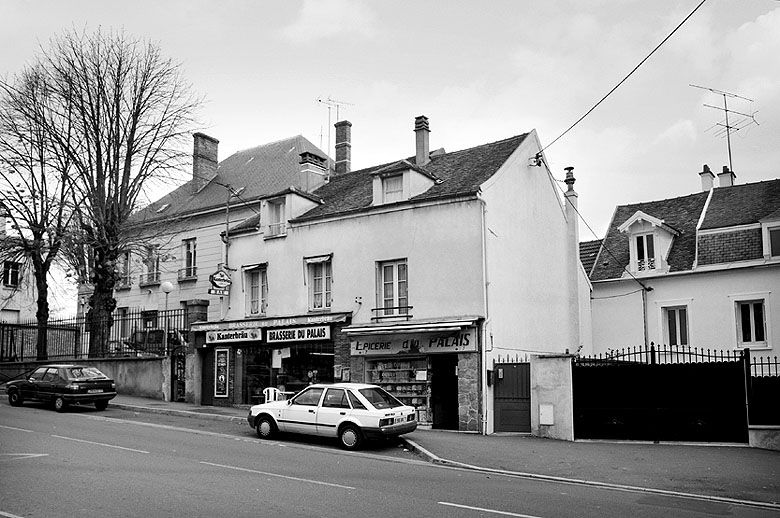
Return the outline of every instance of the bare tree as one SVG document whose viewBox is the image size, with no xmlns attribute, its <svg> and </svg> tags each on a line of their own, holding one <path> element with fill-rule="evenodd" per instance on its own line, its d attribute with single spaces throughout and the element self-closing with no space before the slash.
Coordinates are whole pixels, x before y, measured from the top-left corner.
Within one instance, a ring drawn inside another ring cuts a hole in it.
<svg viewBox="0 0 780 518">
<path fill-rule="evenodd" d="M 127 233 L 131 216 L 139 207 L 149 187 L 174 175 L 190 159 L 186 144 L 194 125 L 194 113 L 201 102 L 181 76 L 179 65 L 163 56 L 158 46 L 130 38 L 123 33 L 67 33 L 52 41 L 50 48 L 42 52 L 38 62 L 55 102 L 54 115 L 39 121 L 46 135 L 69 161 L 78 227 L 70 243 L 80 250 L 67 255 L 79 258 L 93 288 L 86 317 L 90 334 L 89 355 L 100 355 L 105 352 L 111 325 L 111 316 L 116 304 L 113 291 L 118 278 L 117 261 L 134 237 Z"/>
<path fill-rule="evenodd" d="M 36 353 L 39 360 L 47 359 L 46 328 L 49 316 L 48 279 L 51 268 L 58 257 L 73 214 L 72 207 L 73 191 L 68 176 L 71 172 L 71 160 L 58 146 L 54 146 L 44 128 L 49 118 L 53 100 L 40 67 L 32 67 L 19 74 L 12 83 L 0 82 L 0 201 L 5 217 L 10 218 L 14 229 L 12 234 L 0 233 L 0 260 L 7 261 L 16 269 L 16 289 L 24 288 L 25 270 L 31 268 L 33 273 L 37 308 L 36 312 L 37 332 Z"/>
</svg>

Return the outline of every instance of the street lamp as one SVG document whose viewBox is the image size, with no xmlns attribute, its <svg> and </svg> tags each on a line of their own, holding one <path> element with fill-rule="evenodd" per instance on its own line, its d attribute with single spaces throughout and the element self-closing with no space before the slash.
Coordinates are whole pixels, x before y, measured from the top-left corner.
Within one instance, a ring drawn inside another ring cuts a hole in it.
<svg viewBox="0 0 780 518">
<path fill-rule="evenodd" d="M 166 356 L 168 353 L 168 329 L 169 325 L 168 318 L 168 304 L 169 294 L 173 291 L 174 287 L 170 281 L 165 281 L 160 284 L 160 289 L 164 292 L 165 296 L 165 308 L 164 337 L 164 341 L 163 343 Z"/>
</svg>

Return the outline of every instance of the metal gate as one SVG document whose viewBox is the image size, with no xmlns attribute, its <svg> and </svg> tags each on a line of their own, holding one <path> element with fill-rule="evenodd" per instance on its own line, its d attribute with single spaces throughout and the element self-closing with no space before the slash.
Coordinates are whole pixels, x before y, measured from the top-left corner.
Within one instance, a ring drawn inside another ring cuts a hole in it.
<svg viewBox="0 0 780 518">
<path fill-rule="evenodd" d="M 185 395 L 186 363 L 186 346 L 177 346 L 171 350 L 171 401 L 185 401 Z"/>
<path fill-rule="evenodd" d="M 721 352 L 648 347 L 597 357 L 575 359 L 573 367 L 574 432 L 575 439 L 614 439 L 668 441 L 747 442 L 746 375 L 749 375 L 749 361 L 743 351 Z"/>
<path fill-rule="evenodd" d="M 530 362 L 520 363 L 495 363 L 493 371 L 494 389 L 494 432 L 531 432 L 530 373 Z"/>
</svg>

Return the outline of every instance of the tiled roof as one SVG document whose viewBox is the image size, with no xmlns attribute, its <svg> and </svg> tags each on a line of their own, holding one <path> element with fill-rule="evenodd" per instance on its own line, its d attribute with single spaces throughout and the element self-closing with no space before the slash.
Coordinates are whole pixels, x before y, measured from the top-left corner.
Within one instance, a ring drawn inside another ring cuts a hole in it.
<svg viewBox="0 0 780 518">
<path fill-rule="evenodd" d="M 217 176 L 211 181 L 197 194 L 193 194 L 190 181 L 151 204 L 134 216 L 145 221 L 168 218 L 219 207 L 224 207 L 226 198 L 225 184 L 236 190 L 244 188 L 239 201 L 233 203 L 249 202 L 276 192 L 280 192 L 299 183 L 300 157 L 301 152 L 310 152 L 322 157 L 327 156 L 303 136 L 300 135 L 237 152 L 219 163 Z M 165 204 L 171 205 L 159 214 L 157 210 Z"/>
<path fill-rule="evenodd" d="M 780 210 L 780 179 L 715 188 L 702 225 L 700 229 L 711 229 L 756 223 Z"/>
<path fill-rule="evenodd" d="M 581 263 L 589 276 L 595 262 L 601 245 L 601 240 L 592 240 L 594 241 L 580 242 L 579 245 L 579 255 Z"/>
<path fill-rule="evenodd" d="M 681 233 L 675 238 L 667 260 L 671 271 L 690 270 L 695 259 L 696 241 L 696 227 L 709 192 L 699 192 L 691 195 L 670 199 L 618 206 L 615 212 L 606 236 L 603 242 L 604 246 L 591 273 L 591 280 L 600 280 L 620 278 L 629 262 L 629 242 L 628 235 L 619 231 L 618 227 L 638 210 L 661 220 Z"/>
<path fill-rule="evenodd" d="M 492 176 L 525 139 L 527 133 L 503 140 L 459 151 L 431 156 L 431 160 L 421 167 L 430 177 L 441 180 L 424 192 L 402 203 L 436 199 L 476 193 L 482 183 Z M 394 161 L 376 166 L 331 177 L 331 181 L 313 192 L 325 202 L 293 220 L 298 221 L 310 220 L 370 209 L 372 205 L 372 174 L 398 162 Z M 405 159 L 414 165 L 416 159 L 412 157 Z"/>
</svg>

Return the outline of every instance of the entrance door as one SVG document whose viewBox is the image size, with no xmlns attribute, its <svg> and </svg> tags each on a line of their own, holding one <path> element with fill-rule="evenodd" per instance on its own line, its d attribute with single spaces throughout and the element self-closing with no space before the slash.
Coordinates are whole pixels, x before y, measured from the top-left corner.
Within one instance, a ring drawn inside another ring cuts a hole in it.
<svg viewBox="0 0 780 518">
<path fill-rule="evenodd" d="M 457 430 L 459 422 L 458 407 L 458 379 L 457 374 L 458 356 L 454 354 L 445 354 L 443 355 L 431 355 L 431 407 L 433 415 L 432 428 L 439 429 Z"/>
<path fill-rule="evenodd" d="M 213 405 L 214 399 L 214 361 L 215 353 L 213 347 L 209 347 L 205 352 L 202 363 L 201 402 L 202 405 Z"/>
<path fill-rule="evenodd" d="M 495 383 L 494 396 L 494 411 L 495 415 L 494 432 L 531 432 L 530 393 L 530 363 L 506 363 L 504 364 L 496 364 L 494 368 Z"/>
</svg>

